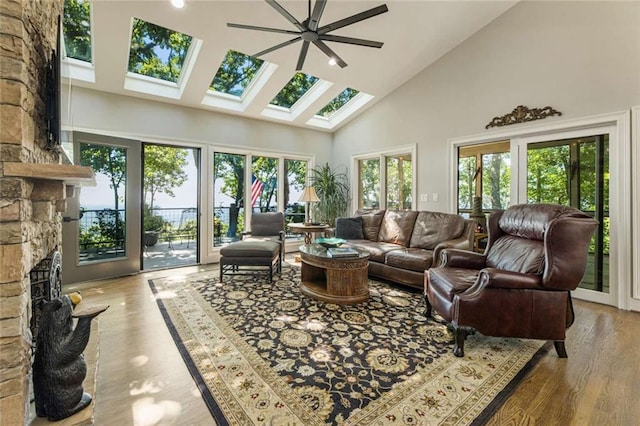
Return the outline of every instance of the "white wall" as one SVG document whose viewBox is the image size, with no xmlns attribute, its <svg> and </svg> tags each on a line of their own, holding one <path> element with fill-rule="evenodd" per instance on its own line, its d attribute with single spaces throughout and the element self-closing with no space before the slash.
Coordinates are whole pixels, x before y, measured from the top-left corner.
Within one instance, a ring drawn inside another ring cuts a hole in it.
<svg viewBox="0 0 640 426">
<path fill-rule="evenodd" d="M 167 141 L 237 147 L 242 149 L 257 148 L 264 150 L 295 154 L 316 155 L 316 163 L 323 163 L 330 160 L 332 138 L 331 134 L 273 123 L 213 112 L 96 91 L 86 88 L 65 86 L 63 90 L 63 128 L 149 141 Z"/>
<path fill-rule="evenodd" d="M 484 127 L 494 117 L 510 113 L 516 106 L 541 107 L 549 105 L 562 112 L 562 117 L 545 118 L 544 122 L 626 110 L 640 103 L 640 2 L 534 2 L 518 4 L 343 128 L 334 135 L 333 163 L 348 165 L 350 155 L 383 150 L 398 145 L 417 144 L 417 193 L 439 193 L 439 202 L 419 202 L 417 208 L 446 212 L 450 204 L 450 180 L 448 139 L 487 132 Z"/>
</svg>

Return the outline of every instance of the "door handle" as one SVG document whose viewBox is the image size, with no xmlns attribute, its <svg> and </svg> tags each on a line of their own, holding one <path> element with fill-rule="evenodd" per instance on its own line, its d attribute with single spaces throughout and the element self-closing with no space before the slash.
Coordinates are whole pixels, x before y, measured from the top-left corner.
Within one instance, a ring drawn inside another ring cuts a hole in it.
<svg viewBox="0 0 640 426">
<path fill-rule="evenodd" d="M 80 218 L 64 217 L 63 218 L 63 222 L 67 222 L 78 221 L 79 219 Z"/>
</svg>

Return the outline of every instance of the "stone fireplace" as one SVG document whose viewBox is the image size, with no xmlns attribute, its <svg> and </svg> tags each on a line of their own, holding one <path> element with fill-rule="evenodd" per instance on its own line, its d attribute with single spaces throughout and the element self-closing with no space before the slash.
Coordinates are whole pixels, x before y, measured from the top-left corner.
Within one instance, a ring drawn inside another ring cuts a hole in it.
<svg viewBox="0 0 640 426">
<path fill-rule="evenodd" d="M 90 175 L 86 168 L 63 164 L 61 152 L 46 150 L 45 97 L 45 68 L 56 45 L 58 15 L 62 13 L 63 0 L 1 0 L 0 5 L 0 292 L 0 410 L 3 424 L 25 424 L 28 411 L 32 337 L 30 329 L 31 311 L 31 282 L 30 271 L 62 244 L 62 220 L 61 213 L 65 211 L 67 194 L 72 193 L 74 184 Z"/>
</svg>

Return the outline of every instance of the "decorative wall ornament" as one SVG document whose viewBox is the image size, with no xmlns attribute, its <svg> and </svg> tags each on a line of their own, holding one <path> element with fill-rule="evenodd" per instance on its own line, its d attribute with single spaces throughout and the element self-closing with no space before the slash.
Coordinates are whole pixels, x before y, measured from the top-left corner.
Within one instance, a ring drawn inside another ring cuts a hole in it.
<svg viewBox="0 0 640 426">
<path fill-rule="evenodd" d="M 544 108 L 535 108 L 531 109 L 525 106 L 519 105 L 511 113 L 501 116 L 494 117 L 489 124 L 485 125 L 485 129 L 492 127 L 497 127 L 542 119 L 547 117 L 557 115 L 561 117 L 562 113 L 549 106 L 545 106 Z"/>
</svg>

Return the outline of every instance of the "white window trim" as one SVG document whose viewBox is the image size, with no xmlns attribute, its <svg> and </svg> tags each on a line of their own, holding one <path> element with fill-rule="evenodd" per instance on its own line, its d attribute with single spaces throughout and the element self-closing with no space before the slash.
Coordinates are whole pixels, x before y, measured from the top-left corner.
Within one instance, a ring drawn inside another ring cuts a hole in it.
<svg viewBox="0 0 640 426">
<path fill-rule="evenodd" d="M 262 116 L 290 122 L 296 119 L 306 110 L 335 83 L 319 79 L 289 108 L 282 107 L 276 105 L 268 104 L 261 113 Z"/>
<path fill-rule="evenodd" d="M 360 92 L 328 117 L 324 117 L 315 115 L 306 122 L 307 125 L 329 130 L 334 128 L 351 115 L 371 101 L 375 96 L 362 92 Z"/>
</svg>

